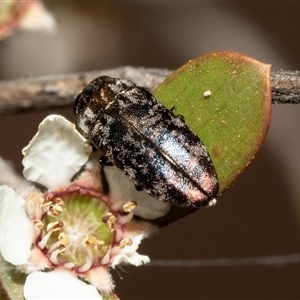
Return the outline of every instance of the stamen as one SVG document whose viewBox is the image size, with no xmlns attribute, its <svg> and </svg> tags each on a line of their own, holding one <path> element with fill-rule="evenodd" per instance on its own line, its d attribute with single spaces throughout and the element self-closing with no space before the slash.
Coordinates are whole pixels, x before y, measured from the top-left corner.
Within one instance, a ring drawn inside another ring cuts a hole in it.
<svg viewBox="0 0 300 300">
<path fill-rule="evenodd" d="M 52 200 L 54 196 L 55 195 L 51 192 L 49 193 L 45 196 L 45 200 L 48 201 Z"/>
<path fill-rule="evenodd" d="M 133 243 L 131 239 L 129 238 L 125 238 L 122 240 L 121 241 L 119 245 L 122 250 L 125 246 L 129 245 L 127 246 L 131 246 Z"/>
<path fill-rule="evenodd" d="M 52 205 L 52 201 L 49 201 L 45 202 L 45 200 L 42 204 L 43 209 L 44 208 L 48 207 Z"/>
<path fill-rule="evenodd" d="M 68 269 L 72 269 L 75 265 L 75 263 L 69 262 L 64 264 L 63 263 L 64 268 Z"/>
<path fill-rule="evenodd" d="M 47 215 L 54 217 L 60 214 L 61 213 L 63 209 L 62 206 L 61 206 L 57 204 L 50 206 L 49 211 L 48 210 Z"/>
<path fill-rule="evenodd" d="M 88 257 L 87 256 L 85 264 L 81 266 L 78 270 L 80 272 L 85 272 L 89 270 L 91 268 L 92 264 L 92 260 L 88 259 L 90 258 Z"/>
<path fill-rule="evenodd" d="M 42 230 L 44 228 L 44 224 L 41 220 L 37 219 L 36 219 L 34 220 L 33 221 L 34 227 L 37 229 Z"/>
<path fill-rule="evenodd" d="M 108 228 L 112 231 L 114 230 L 113 226 L 116 224 L 117 218 L 111 213 L 109 212 L 102 216 L 102 222 L 107 225 Z"/>
<path fill-rule="evenodd" d="M 52 231 L 52 232 L 60 230 L 64 227 L 64 222 L 62 221 L 57 221 L 50 223 L 47 225 L 47 229 L 46 229 L 48 233 L 51 229 Z"/>
<path fill-rule="evenodd" d="M 70 243 L 70 238 L 63 232 L 61 232 L 58 236 L 58 238 L 61 244 L 65 246 L 69 245 Z"/>
<path fill-rule="evenodd" d="M 95 243 L 93 242 L 97 239 L 93 236 L 91 235 L 88 236 L 86 236 L 81 242 L 81 246 L 84 247 L 85 247 L 89 244 Z"/>
<path fill-rule="evenodd" d="M 94 249 L 97 250 L 101 250 L 103 246 L 105 243 L 103 240 L 96 240 L 96 242 L 94 246 Z"/>
<path fill-rule="evenodd" d="M 55 222 L 49 223 L 47 226 L 47 230 L 46 228 L 47 233 L 41 240 L 38 244 L 38 246 L 42 249 L 44 249 L 52 233 L 56 231 L 61 230 L 63 228 L 64 224 L 62 221 L 57 221 Z M 52 245 L 51 249 L 53 247 Z"/>
<path fill-rule="evenodd" d="M 45 199 L 42 197 L 41 196 L 38 200 L 39 206 L 42 207 L 43 207 L 43 206 Z"/>
<path fill-rule="evenodd" d="M 102 259 L 101 262 L 102 265 L 105 265 L 109 263 L 112 252 L 112 247 L 110 246 L 105 255 Z"/>
<path fill-rule="evenodd" d="M 43 211 L 41 203 L 43 202 L 40 202 L 44 200 L 41 198 L 39 200 L 39 205 L 36 205 L 35 208 L 35 218 L 37 219 L 41 219 L 42 217 Z"/>
<path fill-rule="evenodd" d="M 60 198 L 55 198 L 52 202 L 54 203 L 52 204 L 58 205 L 62 207 L 64 204 L 64 200 Z"/>
<path fill-rule="evenodd" d="M 62 245 L 60 246 L 56 249 L 56 250 L 51 253 L 50 257 L 50 261 L 54 264 L 58 264 L 60 263 L 58 258 L 57 256 L 62 253 L 66 251 L 65 250 L 66 247 Z"/>
<path fill-rule="evenodd" d="M 137 203 L 133 201 L 130 201 L 126 202 L 123 206 L 123 208 L 124 212 L 129 213 L 134 210 L 137 205 Z"/>
<path fill-rule="evenodd" d="M 115 240 L 117 244 L 121 239 L 123 235 L 123 231 L 119 228 L 116 228 L 115 233 Z"/>
<path fill-rule="evenodd" d="M 68 236 L 63 232 L 59 233 L 58 237 L 58 241 L 53 244 L 52 245 L 49 249 L 48 252 L 51 253 L 57 249 L 58 248 L 63 247 L 61 246 L 65 247 L 70 244 L 70 240 Z"/>
<path fill-rule="evenodd" d="M 42 249 L 44 249 L 48 241 L 48 240 L 50 237 L 53 231 L 49 231 L 41 240 L 38 244 L 38 246 Z"/>
<path fill-rule="evenodd" d="M 61 243 L 62 242 L 58 241 L 54 243 L 53 243 L 49 249 L 48 250 L 49 253 L 51 253 L 57 250 L 61 244 Z"/>
<path fill-rule="evenodd" d="M 133 217 L 134 215 L 132 210 L 131 212 L 125 215 L 119 216 L 118 221 L 119 224 L 122 225 L 123 225 L 129 222 Z"/>
<path fill-rule="evenodd" d="M 85 264 L 84 264 L 77 270 L 80 272 L 85 272 L 91 268 L 93 260 L 93 254 L 90 248 L 91 247 L 87 247 L 86 249 L 87 255 Z M 89 238 L 88 236 L 87 242 L 88 240 L 92 241 L 95 241 L 96 239 L 95 237 L 91 236 Z"/>
<path fill-rule="evenodd" d="M 91 235 L 87 236 L 81 241 L 81 246 L 85 248 L 87 245 L 91 245 L 96 250 L 101 250 L 104 244 L 105 244 L 104 241 L 100 240 L 97 240 L 96 237 L 95 237 Z"/>
<path fill-rule="evenodd" d="M 121 201 L 117 201 L 111 204 L 111 210 L 115 211 L 119 211 L 120 210 L 122 206 L 122 202 Z"/>
<path fill-rule="evenodd" d="M 46 198 L 42 204 L 43 209 L 44 208 L 45 212 L 47 211 L 47 215 L 54 217 L 61 213 L 63 208 L 64 203 L 63 199 L 59 198 L 53 198 L 49 199 L 49 197 L 46 197 Z M 48 208 L 48 211 L 46 210 L 45 209 L 46 208 Z"/>
<path fill-rule="evenodd" d="M 51 205 L 52 204 L 52 200 L 53 196 L 52 194 L 49 194 L 43 198 L 40 199 L 40 206 L 42 207 L 46 207 Z"/>
</svg>

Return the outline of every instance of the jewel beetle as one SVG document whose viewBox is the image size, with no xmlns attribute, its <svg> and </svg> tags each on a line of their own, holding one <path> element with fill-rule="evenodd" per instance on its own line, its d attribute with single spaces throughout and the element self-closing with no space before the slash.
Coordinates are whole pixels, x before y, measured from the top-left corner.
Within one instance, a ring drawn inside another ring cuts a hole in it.
<svg viewBox="0 0 300 300">
<path fill-rule="evenodd" d="M 83 89 L 75 99 L 74 105 L 77 127 L 81 134 L 87 138 L 95 148 L 99 150 L 103 156 L 120 169 L 133 181 L 137 189 L 144 191 L 156 199 L 171 203 L 177 206 L 189 208 L 196 208 L 206 205 L 211 200 L 217 196 L 219 185 L 215 168 L 206 148 L 199 138 L 184 122 L 182 117 L 174 115 L 173 111 L 166 108 L 145 88 L 137 86 L 131 80 L 113 78 L 106 76 L 102 76 L 95 79 Z"/>
</svg>

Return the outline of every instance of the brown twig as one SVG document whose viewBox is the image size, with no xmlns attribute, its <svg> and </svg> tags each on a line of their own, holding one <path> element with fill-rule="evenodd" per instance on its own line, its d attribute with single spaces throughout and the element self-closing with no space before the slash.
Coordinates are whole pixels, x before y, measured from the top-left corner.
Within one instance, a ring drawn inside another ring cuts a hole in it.
<svg viewBox="0 0 300 300">
<path fill-rule="evenodd" d="M 286 71 L 280 70 L 282 71 L 278 71 L 272 72 L 271 78 L 272 98 L 273 104 L 300 104 L 300 71 Z"/>
<path fill-rule="evenodd" d="M 102 75 L 107 75 L 113 77 L 117 77 L 130 79 L 140 85 L 152 89 L 159 85 L 171 71 L 160 69 L 153 69 L 126 67 L 119 68 L 95 72 L 91 72 L 56 76 L 41 77 L 35 78 L 25 78 L 20 80 L 6 81 L 0 82 L 0 115 L 3 115 L 22 112 L 30 110 L 42 110 L 57 107 L 67 106 L 71 105 L 76 95 L 93 79 Z"/>
<path fill-rule="evenodd" d="M 83 87 L 93 79 L 101 75 L 106 75 L 114 77 L 128 78 L 140 85 L 152 89 L 159 85 L 171 71 L 159 69 L 136 68 L 130 67 L 119 68 L 101 71 L 66 75 L 31 78 L 25 78 L 20 80 L 6 81 L 0 82 L 0 115 L 3 115 L 22 112 L 30 110 L 42 110 L 56 107 L 69 106 L 73 102 L 74 98 Z M 271 78 L 272 96 L 274 104 L 283 104 L 288 103 L 296 104 L 300 103 L 300 71 L 277 71 L 272 73 Z"/>
</svg>

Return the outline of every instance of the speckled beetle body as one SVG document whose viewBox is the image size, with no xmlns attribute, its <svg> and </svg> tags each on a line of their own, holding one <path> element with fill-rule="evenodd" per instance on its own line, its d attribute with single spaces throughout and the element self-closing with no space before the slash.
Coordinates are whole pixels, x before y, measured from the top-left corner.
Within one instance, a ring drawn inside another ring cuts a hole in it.
<svg viewBox="0 0 300 300">
<path fill-rule="evenodd" d="M 76 98 L 74 108 L 77 119 L 78 130 L 107 158 L 117 167 L 124 171 L 135 184 L 137 188 L 142 190 L 159 200 L 169 202 L 179 206 L 196 208 L 206 205 L 209 201 L 217 196 L 218 190 L 218 181 L 214 166 L 205 147 L 198 137 L 184 123 L 182 118 L 174 116 L 172 112 L 158 102 L 156 98 L 145 88 L 136 86 L 133 82 L 123 79 L 117 79 L 104 76 L 93 80 Z"/>
</svg>

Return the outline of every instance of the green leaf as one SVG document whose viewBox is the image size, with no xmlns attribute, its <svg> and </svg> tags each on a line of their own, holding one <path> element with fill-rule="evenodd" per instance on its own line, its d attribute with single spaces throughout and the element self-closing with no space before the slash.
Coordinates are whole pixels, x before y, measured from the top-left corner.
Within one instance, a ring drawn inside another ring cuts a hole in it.
<svg viewBox="0 0 300 300">
<path fill-rule="evenodd" d="M 14 300 L 16 299 L 20 300 L 24 299 L 23 294 L 23 289 L 26 275 L 16 270 L 16 267 L 5 261 L 1 255 L 0 253 L 0 299 L 6 300 L 10 300 L 10 299 Z"/>
<path fill-rule="evenodd" d="M 264 140 L 270 124 L 271 112 L 270 66 L 243 55 L 231 52 L 214 52 L 190 61 L 175 71 L 154 91 L 154 95 L 168 108 L 175 107 L 175 114 L 180 114 L 184 116 L 186 124 L 198 135 L 208 150 L 215 166 L 220 184 L 219 195 L 223 193 L 238 177 L 250 163 L 260 148 Z"/>
</svg>

